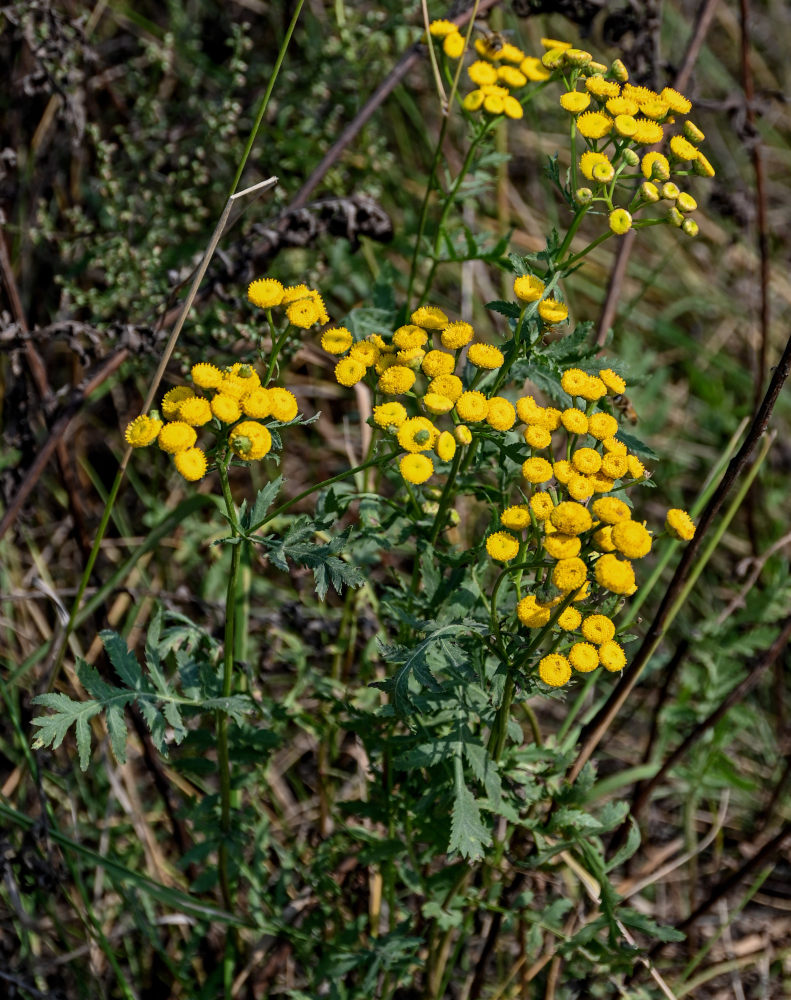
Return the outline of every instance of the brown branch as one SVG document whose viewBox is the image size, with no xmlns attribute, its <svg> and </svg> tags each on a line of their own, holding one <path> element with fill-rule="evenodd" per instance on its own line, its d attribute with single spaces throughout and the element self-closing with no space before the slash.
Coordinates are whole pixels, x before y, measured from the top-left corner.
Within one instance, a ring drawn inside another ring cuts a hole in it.
<svg viewBox="0 0 791 1000">
<path fill-rule="evenodd" d="M 766 430 L 774 405 L 791 369 L 791 338 L 789 338 L 762 402 L 753 420 L 740 450 L 731 461 L 702 515 L 694 538 L 687 546 L 641 646 L 633 661 L 624 672 L 621 680 L 604 705 L 581 733 L 582 747 L 568 775 L 568 781 L 573 782 L 591 756 L 630 694 L 661 636 L 670 611 L 694 566 L 706 535 L 729 492 L 746 468 L 753 451 Z"/>
</svg>

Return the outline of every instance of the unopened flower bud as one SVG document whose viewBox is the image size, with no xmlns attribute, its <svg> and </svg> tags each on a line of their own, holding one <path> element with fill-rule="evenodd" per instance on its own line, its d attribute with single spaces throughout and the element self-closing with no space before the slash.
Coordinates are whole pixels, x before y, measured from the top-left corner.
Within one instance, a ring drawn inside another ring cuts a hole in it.
<svg viewBox="0 0 791 1000">
<path fill-rule="evenodd" d="M 683 216 L 674 205 L 668 211 L 668 220 L 672 225 L 681 228 L 685 220 Z"/>
<path fill-rule="evenodd" d="M 612 64 L 611 71 L 613 76 L 621 83 L 627 82 L 629 78 L 628 70 L 624 64 L 620 59 L 616 59 Z"/>
<path fill-rule="evenodd" d="M 582 205 L 586 205 L 590 203 L 593 197 L 593 193 L 591 189 L 586 187 L 579 187 L 575 193 L 575 198 L 578 203 Z"/>
<path fill-rule="evenodd" d="M 671 200 L 675 200 L 680 195 L 680 190 L 676 184 L 672 182 L 667 182 L 662 185 L 661 191 L 662 197 Z"/>
<path fill-rule="evenodd" d="M 622 156 L 626 164 L 631 167 L 635 167 L 639 165 L 640 159 L 636 151 L 629 147 L 627 147 L 622 152 Z"/>
<path fill-rule="evenodd" d="M 660 201 L 660 194 L 658 189 L 655 184 L 649 181 L 646 181 L 640 185 L 640 195 L 645 200 L 654 203 Z"/>
<path fill-rule="evenodd" d="M 697 222 L 690 218 L 686 218 L 683 222 L 681 227 L 684 233 L 690 237 L 695 238 L 699 233 L 699 227 Z"/>
<path fill-rule="evenodd" d="M 680 192 L 676 200 L 676 207 L 683 213 L 688 213 L 697 210 L 697 202 L 691 195 L 685 192 Z"/>
<path fill-rule="evenodd" d="M 692 122 L 690 120 L 686 120 L 683 125 L 683 132 L 686 139 L 690 142 L 696 145 L 704 141 L 705 137 L 704 133 Z"/>
</svg>

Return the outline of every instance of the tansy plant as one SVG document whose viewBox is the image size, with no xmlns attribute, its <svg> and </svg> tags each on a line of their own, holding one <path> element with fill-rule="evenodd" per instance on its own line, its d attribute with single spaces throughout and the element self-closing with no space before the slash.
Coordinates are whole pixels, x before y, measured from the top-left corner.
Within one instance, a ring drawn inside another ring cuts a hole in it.
<svg viewBox="0 0 791 1000">
<path fill-rule="evenodd" d="M 244 912 L 313 965 L 300 925 L 280 919 L 257 884 L 259 800 L 241 791 L 255 749 L 280 708 L 265 682 L 236 664 L 246 628 L 253 552 L 281 570 L 298 563 L 313 569 L 319 598 L 347 586 L 344 609 L 322 698 L 331 700 L 334 721 L 322 743 L 329 816 L 352 827 L 378 880 L 368 931 L 392 951 L 334 952 L 325 960 L 360 969 L 357 985 L 342 996 L 371 996 L 376 977 L 388 998 L 421 976 L 423 996 L 440 998 L 464 964 L 463 939 L 479 909 L 500 913 L 499 891 L 513 862 L 532 872 L 547 870 L 565 850 L 597 874 L 601 906 L 564 943 L 581 976 L 599 961 L 623 972 L 633 962 L 617 928 L 663 931 L 619 903 L 608 881 L 600 835 L 623 822 L 626 804 L 590 805 L 591 771 L 571 786 L 562 781 L 579 733 L 577 717 L 596 678 L 622 671 L 633 639 L 630 599 L 643 600 L 658 578 L 640 569 L 661 540 L 689 540 L 695 525 L 682 509 L 668 512 L 664 531 L 643 518 L 640 494 L 652 484 L 654 454 L 622 424 L 617 400 L 628 388 L 617 354 L 604 360 L 590 338 L 592 323 L 571 322 L 563 281 L 605 238 L 664 221 L 694 236 L 694 199 L 678 185 L 693 173 L 711 176 L 688 100 L 670 88 L 657 93 L 631 85 L 620 61 L 609 67 L 565 43 L 547 39 L 541 57 L 479 39 L 461 76 L 471 36 L 440 20 L 429 27 L 455 107 L 470 129 L 468 152 L 456 176 L 441 181 L 443 123 L 420 217 L 405 302 L 364 323 L 359 310 L 332 325 L 319 291 L 266 277 L 252 282 L 247 293 L 261 325 L 260 349 L 222 364 L 204 356 L 162 398 L 159 410 L 134 418 L 124 432 L 134 450 L 156 444 L 189 483 L 216 475 L 230 558 L 223 646 L 204 638 L 185 644 L 157 618 L 147 646 L 145 672 L 117 634 L 104 632 L 105 647 L 123 685 L 111 686 L 83 661 L 77 671 L 90 699 L 76 703 L 60 692 L 38 697 L 51 713 L 35 719 L 38 745 L 57 747 L 74 724 L 81 763 L 88 765 L 91 717 L 104 710 L 113 750 L 123 760 L 126 734 L 121 707 L 136 702 L 160 750 L 189 737 L 191 717 L 207 710 L 214 714 L 219 796 L 206 806 L 216 824 L 204 837 L 201 858 L 217 849 L 219 890 L 228 913 Z M 487 251 L 468 231 L 460 244 L 453 234 L 453 209 L 496 121 L 519 121 L 525 105 L 551 84 L 561 86 L 560 105 L 569 118 L 570 168 L 564 184 L 554 159 L 552 171 L 571 215 L 565 236 L 551 235 L 538 255 L 504 257 L 507 237 Z M 233 499 L 239 471 L 261 462 L 270 473 L 292 422 L 302 422 L 294 394 L 276 384 L 285 345 L 314 334 L 337 383 L 371 400 L 369 446 L 363 462 L 270 510 L 283 479 L 272 478 L 249 505 Z M 502 330 L 498 338 L 428 302 L 440 266 L 474 257 L 497 263 L 512 273 L 512 295 L 487 305 Z M 365 761 L 365 790 L 334 811 L 331 774 L 340 752 L 334 725 L 356 732 Z M 559 734 L 545 746 L 532 698 L 563 699 L 568 690 L 574 698 Z M 377 655 L 357 649 L 357 619 L 364 605 L 376 619 Z M 608 220 L 586 245 L 571 249 L 584 217 L 600 213 Z M 541 926 L 562 934 L 563 897 L 554 916 L 550 899 Z M 287 516 L 292 504 L 316 493 L 316 515 Z M 305 884 L 322 881 L 320 855 L 304 871 Z M 530 923 L 530 893 L 509 902 Z M 244 941 L 237 936 L 228 947 L 243 965 Z M 433 237 L 429 237 L 434 192 L 440 199 Z M 410 913 L 422 913 L 414 939 Z M 638 845 L 630 836 L 623 857 Z"/>
</svg>

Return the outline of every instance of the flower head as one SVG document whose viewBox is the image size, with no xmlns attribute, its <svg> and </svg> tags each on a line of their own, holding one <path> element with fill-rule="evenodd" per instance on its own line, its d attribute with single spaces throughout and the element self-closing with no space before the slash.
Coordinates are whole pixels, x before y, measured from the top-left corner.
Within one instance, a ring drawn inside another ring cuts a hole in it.
<svg viewBox="0 0 791 1000">
<path fill-rule="evenodd" d="M 550 480 L 553 475 L 552 465 L 545 459 L 540 457 L 532 457 L 523 462 L 522 467 L 522 474 L 527 481 L 533 484 L 541 484 Z"/>
<path fill-rule="evenodd" d="M 164 425 L 161 429 L 158 436 L 158 443 L 161 450 L 174 455 L 193 447 L 197 439 L 197 434 L 193 427 L 183 421 L 174 421 Z"/>
<path fill-rule="evenodd" d="M 529 302 L 538 301 L 544 292 L 545 286 L 544 282 L 533 275 L 528 274 L 518 276 L 514 281 L 513 289 L 516 297 L 525 302 Z"/>
<path fill-rule="evenodd" d="M 551 523 L 559 531 L 569 535 L 578 535 L 590 529 L 592 525 L 592 518 L 588 509 L 581 504 L 573 501 L 563 501 L 555 507 L 550 516 Z"/>
<path fill-rule="evenodd" d="M 405 420 L 399 428 L 397 436 L 400 446 L 406 451 L 414 453 L 431 450 L 439 434 L 432 422 L 426 418 L 418 416 Z"/>
<path fill-rule="evenodd" d="M 179 406 L 178 411 L 179 419 L 192 426 L 201 426 L 211 421 L 212 413 L 209 401 L 202 397 L 195 396 L 184 400 Z"/>
<path fill-rule="evenodd" d="M 284 295 L 284 287 L 278 280 L 269 278 L 262 278 L 254 281 L 248 286 L 248 300 L 257 306 L 265 309 L 278 306 L 282 303 Z"/>
<path fill-rule="evenodd" d="M 552 572 L 552 582 L 559 590 L 566 592 L 577 589 L 587 580 L 587 567 L 583 560 L 577 557 L 557 560 Z"/>
<path fill-rule="evenodd" d="M 464 392 L 456 401 L 456 411 L 459 417 L 466 422 L 478 422 L 486 419 L 488 412 L 488 401 L 482 393 L 473 390 Z"/>
<path fill-rule="evenodd" d="M 512 404 L 508 400 L 503 397 L 495 396 L 488 399 L 488 409 L 486 419 L 487 423 L 495 430 L 506 431 L 512 427 L 516 419 L 516 412 Z"/>
<path fill-rule="evenodd" d="M 174 463 L 177 470 L 186 481 L 193 482 L 198 481 L 205 475 L 207 467 L 207 460 L 205 454 L 201 449 L 194 447 L 179 452 L 174 455 Z"/>
<path fill-rule="evenodd" d="M 681 509 L 672 509 L 667 512 L 665 525 L 668 532 L 674 537 L 681 540 L 688 541 L 694 537 L 695 531 L 695 527 L 694 523 L 687 512 Z"/>
<path fill-rule="evenodd" d="M 550 297 L 542 300 L 538 306 L 538 312 L 541 318 L 548 324 L 556 324 L 568 319 L 568 308 L 562 303 Z"/>
<path fill-rule="evenodd" d="M 255 461 L 264 457 L 270 451 L 272 442 L 271 435 L 267 428 L 255 421 L 248 420 L 237 424 L 231 431 L 228 439 L 231 450 L 240 458 L 245 461 Z"/>
<path fill-rule="evenodd" d="M 614 524 L 631 519 L 631 511 L 627 504 L 620 500 L 614 497 L 603 497 L 593 502 L 591 506 L 591 510 L 594 516 L 599 520 L 607 524 Z"/>
<path fill-rule="evenodd" d="M 601 556 L 597 561 L 595 567 L 595 576 L 599 585 L 613 593 L 627 595 L 633 593 L 636 588 L 633 568 L 630 562 L 618 559 L 616 555 L 608 553 Z"/>
<path fill-rule="evenodd" d="M 616 672 L 622 670 L 626 664 L 626 657 L 623 649 L 616 641 L 610 641 L 603 642 L 599 648 L 599 659 L 602 665 L 607 671 Z"/>
<path fill-rule="evenodd" d="M 514 505 L 506 508 L 500 516 L 500 523 L 506 528 L 516 531 L 521 531 L 530 525 L 531 521 L 529 508 L 525 505 Z"/>
<path fill-rule="evenodd" d="M 323 331 L 321 339 L 321 345 L 324 350 L 333 355 L 342 355 L 352 346 L 353 340 L 352 336 L 349 330 L 344 327 L 339 327 Z"/>
<path fill-rule="evenodd" d="M 652 543 L 651 535 L 642 524 L 631 520 L 617 523 L 612 528 L 611 538 L 614 546 L 617 551 L 628 559 L 636 559 L 644 557 L 650 552 Z"/>
<path fill-rule="evenodd" d="M 422 370 L 430 379 L 442 375 L 452 374 L 455 367 L 455 358 L 452 354 L 438 350 L 432 350 L 427 353 L 422 360 L 421 365 Z"/>
<path fill-rule="evenodd" d="M 157 418 L 146 415 L 140 415 L 132 420 L 127 426 L 125 432 L 125 439 L 132 448 L 138 448 L 148 446 L 156 440 L 163 426 L 163 422 Z"/>
<path fill-rule="evenodd" d="M 517 556 L 519 549 L 519 540 L 513 535 L 505 531 L 498 531 L 488 536 L 486 543 L 486 549 L 491 558 L 497 561 L 507 561 L 511 560 Z"/>
<path fill-rule="evenodd" d="M 584 637 L 590 642 L 599 645 L 607 641 L 612 640 L 615 634 L 615 626 L 610 618 L 602 614 L 594 614 L 587 617 L 582 621 L 581 630 Z"/>
<path fill-rule="evenodd" d="M 416 377 L 415 372 L 408 367 L 396 364 L 389 367 L 381 374 L 378 380 L 377 387 L 382 393 L 393 395 L 398 395 L 409 391 L 414 383 Z"/>
<path fill-rule="evenodd" d="M 280 422 L 285 423 L 295 419 L 298 413 L 298 405 L 294 394 L 282 387 L 273 387 L 268 390 L 272 417 Z"/>
<path fill-rule="evenodd" d="M 504 357 L 501 351 L 492 345 L 477 343 L 469 346 L 467 357 L 469 362 L 477 367 L 492 370 L 499 368 L 504 362 Z"/>
<path fill-rule="evenodd" d="M 428 330 L 442 330 L 449 322 L 448 318 L 442 310 L 437 307 L 431 306 L 422 306 L 411 314 L 411 319 L 412 323 Z"/>
<path fill-rule="evenodd" d="M 552 653 L 542 658 L 539 663 L 539 675 L 542 681 L 548 685 L 554 687 L 560 687 L 566 684 L 571 677 L 571 667 L 568 659 L 564 655 Z"/>
<path fill-rule="evenodd" d="M 581 115 L 576 121 L 578 131 L 586 138 L 597 140 L 609 134 L 612 127 L 612 120 L 608 115 L 595 111 L 588 111 Z"/>
<path fill-rule="evenodd" d="M 471 341 L 474 334 L 473 328 L 470 323 L 462 322 L 454 322 L 445 327 L 441 334 L 441 342 L 444 347 L 449 350 L 457 350 L 465 346 Z"/>
<path fill-rule="evenodd" d="M 241 408 L 245 415 L 254 419 L 264 419 L 272 414 L 272 398 L 269 390 L 259 386 L 251 391 L 241 402 Z"/>
<path fill-rule="evenodd" d="M 427 481 L 433 473 L 434 469 L 431 459 L 427 455 L 414 453 L 405 455 L 401 459 L 399 465 L 402 477 L 408 482 L 418 485 Z"/>
<path fill-rule="evenodd" d="M 184 400 L 194 397 L 195 394 L 192 388 L 188 386 L 176 386 L 167 391 L 164 395 L 161 402 L 161 411 L 163 416 L 168 420 L 173 420 L 177 418 L 180 405 Z"/>
<path fill-rule="evenodd" d="M 595 669 L 599 664 L 599 655 L 595 647 L 588 643 L 584 642 L 574 644 L 569 652 L 568 657 L 570 663 L 573 668 L 579 672 L 587 673 Z"/>
<path fill-rule="evenodd" d="M 439 394 L 446 397 L 455 403 L 459 398 L 463 391 L 463 383 L 459 377 L 451 374 L 438 376 L 432 379 L 428 386 L 428 392 Z"/>
<path fill-rule="evenodd" d="M 548 555 L 552 558 L 560 560 L 565 560 L 577 557 L 581 549 L 581 542 L 579 538 L 573 535 L 568 535 L 559 531 L 555 531 L 544 538 L 544 548 Z"/>
<path fill-rule="evenodd" d="M 211 409 L 214 416 L 222 422 L 227 424 L 234 423 L 241 415 L 241 409 L 238 399 L 221 392 L 214 395 L 211 404 Z"/>
<path fill-rule="evenodd" d="M 377 425 L 392 432 L 395 429 L 400 428 L 407 419 L 407 411 L 403 405 L 396 401 L 392 401 L 375 406 L 373 412 L 373 419 Z"/>
<path fill-rule="evenodd" d="M 437 439 L 434 450 L 438 457 L 443 461 L 447 462 L 453 459 L 456 451 L 457 445 L 456 439 L 453 434 L 448 431 L 443 431 Z"/>
<path fill-rule="evenodd" d="M 217 388 L 222 380 L 222 373 L 219 368 L 203 361 L 192 366 L 191 370 L 191 374 L 194 384 L 203 389 L 210 389 Z"/>
</svg>

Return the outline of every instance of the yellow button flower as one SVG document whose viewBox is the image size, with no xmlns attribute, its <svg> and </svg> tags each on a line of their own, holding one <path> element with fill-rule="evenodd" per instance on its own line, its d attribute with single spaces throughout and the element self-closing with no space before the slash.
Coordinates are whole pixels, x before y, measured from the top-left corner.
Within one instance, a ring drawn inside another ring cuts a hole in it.
<svg viewBox="0 0 791 1000">
<path fill-rule="evenodd" d="M 599 648 L 599 659 L 603 667 L 611 672 L 617 672 L 623 669 L 626 664 L 626 657 L 622 647 L 617 642 L 611 641 L 606 641 Z"/>
<path fill-rule="evenodd" d="M 427 481 L 433 473 L 434 469 L 431 459 L 427 456 L 423 454 L 407 454 L 401 458 L 399 465 L 402 477 L 408 482 L 419 485 Z"/>
<path fill-rule="evenodd" d="M 551 523 L 559 531 L 569 535 L 578 535 L 590 529 L 592 522 L 591 513 L 582 504 L 572 501 L 563 501 L 555 507 L 550 516 Z"/>
<path fill-rule="evenodd" d="M 441 375 L 431 380 L 428 386 L 428 393 L 436 393 L 450 399 L 455 403 L 460 397 L 463 391 L 463 384 L 459 376 L 452 375 Z"/>
<path fill-rule="evenodd" d="M 245 461 L 256 461 L 261 459 L 270 451 L 272 442 L 271 435 L 267 428 L 261 424 L 254 421 L 242 421 L 231 430 L 228 440 L 231 450 L 240 458 Z"/>
<path fill-rule="evenodd" d="M 529 302 L 538 301 L 544 292 L 545 286 L 544 282 L 534 275 L 526 274 L 517 277 L 514 281 L 513 289 L 516 297 L 525 302 Z"/>
<path fill-rule="evenodd" d="M 487 423 L 495 430 L 506 431 L 512 427 L 516 419 L 516 412 L 512 404 L 508 400 L 503 397 L 495 396 L 488 399 L 488 410 L 486 418 Z"/>
<path fill-rule="evenodd" d="M 422 306 L 411 314 L 411 319 L 412 323 L 428 330 L 442 330 L 449 322 L 448 318 L 442 310 L 437 307 L 431 306 Z"/>
<path fill-rule="evenodd" d="M 161 411 L 166 420 L 173 420 L 177 418 L 179 407 L 186 399 L 193 398 L 195 394 L 192 388 L 188 386 L 176 386 L 167 391 L 164 395 L 161 402 Z"/>
<path fill-rule="evenodd" d="M 509 561 L 513 559 L 517 556 L 519 549 L 519 540 L 513 535 L 508 532 L 502 531 L 498 531 L 487 537 L 486 544 L 486 548 L 488 553 L 491 558 L 497 561 Z"/>
<path fill-rule="evenodd" d="M 156 440 L 163 426 L 163 422 L 159 419 L 146 415 L 140 415 L 128 424 L 125 431 L 125 439 L 132 448 L 138 448 L 148 446 Z"/>
<path fill-rule="evenodd" d="M 569 535 L 556 531 L 545 537 L 543 542 L 545 550 L 550 557 L 559 560 L 575 558 L 579 553 L 581 549 L 581 542 L 579 538 L 573 535 Z"/>
<path fill-rule="evenodd" d="M 456 412 L 461 419 L 468 422 L 478 422 L 486 419 L 488 412 L 488 401 L 482 393 L 475 391 L 467 391 L 462 394 L 456 402 Z"/>
<path fill-rule="evenodd" d="M 545 459 L 538 457 L 533 457 L 522 463 L 522 476 L 529 482 L 533 484 L 541 484 L 546 482 L 552 478 L 553 474 L 552 465 Z"/>
<path fill-rule="evenodd" d="M 212 388 L 216 388 L 222 380 L 222 373 L 219 368 L 209 363 L 201 362 L 192 366 L 191 370 L 191 374 L 194 384 L 203 389 Z"/>
<path fill-rule="evenodd" d="M 565 304 L 561 303 L 550 297 L 542 300 L 538 306 L 538 312 L 541 318 L 548 324 L 553 325 L 562 322 L 568 318 L 568 310 Z"/>
<path fill-rule="evenodd" d="M 504 361 L 504 357 L 501 351 L 492 345 L 477 343 L 470 346 L 467 354 L 467 358 L 470 363 L 476 366 L 484 369 L 493 370 L 501 367 Z"/>
<path fill-rule="evenodd" d="M 212 417 L 212 413 L 209 401 L 202 397 L 196 396 L 185 400 L 179 405 L 178 412 L 179 419 L 192 426 L 198 427 L 202 426 L 210 421 Z"/>
<path fill-rule="evenodd" d="M 616 555 L 607 553 L 601 556 L 595 564 L 595 576 L 599 585 L 615 594 L 628 595 L 635 591 L 635 580 L 633 568 L 630 562 L 618 559 Z"/>
<path fill-rule="evenodd" d="M 456 440 L 453 434 L 448 431 L 443 431 L 438 438 L 434 449 L 437 455 L 442 461 L 449 462 L 454 458 L 457 446 Z"/>
<path fill-rule="evenodd" d="M 571 677 L 571 667 L 567 658 L 560 654 L 549 654 L 541 659 L 539 663 L 539 675 L 542 681 L 548 685 L 554 687 L 560 687 L 566 684 Z"/>
<path fill-rule="evenodd" d="M 432 378 L 442 375 L 452 374 L 455 367 L 455 359 L 453 354 L 438 350 L 432 350 L 427 353 L 422 360 L 421 367 L 425 375 Z"/>
<path fill-rule="evenodd" d="M 672 509 L 667 512 L 665 525 L 668 532 L 674 537 L 681 540 L 688 541 L 694 537 L 695 531 L 695 527 L 694 523 L 687 512 L 681 509 Z"/>
<path fill-rule="evenodd" d="M 607 524 L 614 524 L 631 519 L 631 510 L 625 502 L 614 497 L 603 497 L 593 502 L 591 506 L 592 514 L 599 520 Z"/>
<path fill-rule="evenodd" d="M 472 325 L 465 322 L 454 322 L 445 327 L 441 334 L 441 342 L 444 347 L 449 350 L 457 350 L 467 345 L 472 339 L 474 332 Z"/>
<path fill-rule="evenodd" d="M 612 528 L 612 541 L 617 551 L 628 559 L 637 559 L 642 558 L 650 552 L 652 544 L 651 535 L 643 525 L 634 521 L 625 521 L 615 524 Z"/>
<path fill-rule="evenodd" d="M 260 308 L 270 308 L 278 306 L 282 303 L 284 295 L 283 285 L 277 280 L 269 278 L 263 278 L 253 281 L 248 287 L 248 300 Z"/>
<path fill-rule="evenodd" d="M 574 644 L 569 652 L 568 657 L 570 664 L 576 671 L 584 673 L 593 671 L 599 664 L 599 654 L 593 645 L 584 642 Z"/>
<path fill-rule="evenodd" d="M 298 406 L 296 398 L 293 393 L 282 387 L 273 387 L 268 390 L 271 409 L 271 416 L 280 422 L 285 423 L 295 419 L 298 413 Z"/>
<path fill-rule="evenodd" d="M 407 419 L 407 411 L 403 405 L 396 401 L 375 405 L 373 412 L 373 419 L 378 426 L 389 431 L 400 428 Z"/>
<path fill-rule="evenodd" d="M 187 423 L 179 421 L 174 421 L 164 425 L 159 433 L 158 443 L 161 450 L 174 455 L 193 447 L 197 439 L 197 435 L 195 429 Z"/>
<path fill-rule="evenodd" d="M 194 447 L 174 454 L 174 464 L 177 470 L 186 481 L 193 482 L 198 481 L 205 475 L 207 467 L 207 460 L 205 454 L 201 449 Z"/>
<path fill-rule="evenodd" d="M 500 522 L 504 527 L 514 531 L 522 531 L 531 524 L 530 511 L 526 504 L 508 506 L 500 516 Z"/>
<path fill-rule="evenodd" d="M 227 424 L 234 423 L 241 415 L 241 409 L 238 400 L 233 397 L 221 392 L 215 395 L 211 402 L 211 407 L 213 415 L 222 422 Z"/>
<path fill-rule="evenodd" d="M 339 327 L 323 331 L 321 338 L 321 345 L 324 350 L 333 355 L 342 355 L 352 346 L 353 338 L 349 330 L 344 327 Z"/>
<path fill-rule="evenodd" d="M 378 390 L 386 394 L 395 395 L 406 393 L 412 388 L 416 377 L 415 372 L 408 367 L 396 364 L 389 367 L 380 375 L 377 385 Z"/>
<path fill-rule="evenodd" d="M 347 357 L 339 361 L 335 367 L 334 373 L 336 380 L 339 384 L 347 387 L 351 387 L 359 382 L 365 377 L 366 371 L 366 367 L 364 363 L 352 357 Z"/>
<path fill-rule="evenodd" d="M 608 617 L 602 614 L 594 614 L 587 617 L 582 621 L 581 630 L 584 637 L 590 642 L 599 645 L 607 641 L 612 640 L 615 634 L 615 626 L 612 620 Z"/>
<path fill-rule="evenodd" d="M 428 418 L 418 416 L 406 420 L 399 428 L 397 438 L 400 446 L 406 451 L 414 453 L 431 450 L 439 434 L 437 429 Z"/>
<path fill-rule="evenodd" d="M 519 620 L 526 628 L 540 628 L 547 624 L 551 615 L 551 611 L 549 607 L 539 604 L 534 595 L 528 595 L 519 601 L 516 609 Z"/>
<path fill-rule="evenodd" d="M 578 589 L 587 579 L 587 568 L 583 560 L 576 557 L 559 560 L 552 569 L 552 582 L 560 591 L 565 592 Z"/>
</svg>

